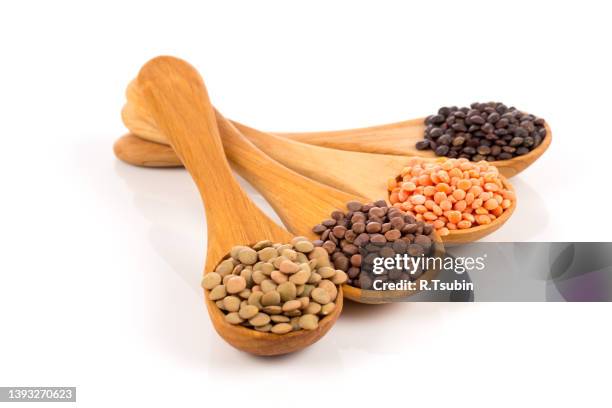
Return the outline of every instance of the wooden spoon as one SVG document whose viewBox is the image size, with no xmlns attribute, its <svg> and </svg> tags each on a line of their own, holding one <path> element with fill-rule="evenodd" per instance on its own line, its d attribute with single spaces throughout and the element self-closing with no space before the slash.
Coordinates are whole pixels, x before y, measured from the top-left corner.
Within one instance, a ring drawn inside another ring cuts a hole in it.
<svg viewBox="0 0 612 408">
<path fill-rule="evenodd" d="M 431 150 L 423 151 L 417 150 L 415 146 L 416 142 L 422 139 L 425 127 L 424 122 L 425 118 L 419 118 L 385 125 L 347 130 L 320 132 L 292 133 L 270 133 L 286 138 L 310 144 L 342 150 L 417 157 L 432 159 L 437 158 Z M 167 144 L 166 140 L 158 134 L 153 123 L 148 119 L 146 114 L 138 111 L 138 104 L 126 104 L 123 109 L 122 116 L 125 124 L 135 134 L 145 139 L 162 144 Z M 547 135 L 539 146 L 525 155 L 508 160 L 491 161 L 505 177 L 512 177 L 524 170 L 542 155 L 548 148 L 552 140 L 552 131 L 546 122 Z M 126 92 L 128 101 L 135 100 L 139 97 L 137 89 L 130 84 Z M 156 167 L 168 167 L 161 164 Z M 172 152 L 166 152 L 169 157 Z M 164 159 L 161 163 L 167 163 Z"/>
<path fill-rule="evenodd" d="M 113 149 L 115 154 L 120 160 L 136 166 L 156 168 L 164 168 L 180 167 L 184 166 L 170 145 L 157 143 L 146 140 L 129 133 L 119 138 L 114 144 Z"/>
<path fill-rule="evenodd" d="M 344 191 L 372 200 L 388 197 L 387 180 L 398 175 L 411 159 L 403 156 L 357 152 L 334 149 L 302 143 L 259 131 L 233 121 L 236 128 L 258 147 L 272 158 L 295 171 L 312 179 Z M 443 243 L 467 243 L 476 241 L 497 230 L 510 218 L 516 206 L 516 201 L 502 215 L 488 225 L 477 226 L 469 229 L 451 231 L 449 235 L 442 237 Z M 139 131 L 143 129 L 141 125 L 133 128 L 133 123 L 140 124 L 146 121 L 125 115 L 129 110 L 124 109 L 124 121 L 129 129 Z M 149 137 L 161 141 L 165 138 L 149 128 L 145 131 Z M 139 142 L 139 151 L 146 150 L 146 142 Z M 507 189 L 514 189 L 504 177 L 503 182 Z M 126 142 L 136 144 L 135 138 L 131 137 Z M 128 101 L 128 106 L 138 102 Z M 126 148 L 121 154 L 125 157 Z M 158 149 L 159 145 L 149 147 Z M 127 160 L 134 163 L 138 160 Z M 139 158 L 138 153 L 133 156 Z"/>
<path fill-rule="evenodd" d="M 225 157 L 219 136 L 214 111 L 211 105 L 203 82 L 197 71 L 184 61 L 169 57 L 158 57 L 145 64 L 139 73 L 135 83 L 142 93 L 141 108 L 149 113 L 161 133 L 165 135 L 198 186 L 205 207 L 208 231 L 208 243 L 205 272 L 212 271 L 220 261 L 226 258 L 231 248 L 238 244 L 252 244 L 258 241 L 268 239 L 274 242 L 289 242 L 294 236 L 270 220 L 253 204 L 234 178 Z M 331 328 L 340 313 L 343 303 L 342 289 L 340 290 L 333 313 L 321 320 L 317 329 L 312 331 L 301 330 L 282 335 L 261 332 L 227 323 L 222 312 L 204 291 L 210 317 L 217 332 L 231 345 L 241 350 L 260 355 L 272 355 L 283 354 L 299 350 L 317 341 Z"/>
<path fill-rule="evenodd" d="M 417 150 L 415 146 L 418 141 L 423 139 L 425 128 L 425 117 L 406 121 L 370 127 L 335 131 L 290 133 L 276 133 L 276 135 L 311 144 L 338 149 L 353 151 L 432 158 L 437 157 L 432 150 Z M 547 123 L 545 125 L 547 133 L 541 144 L 527 154 L 507 160 L 501 160 L 490 162 L 498 168 L 501 174 L 508 178 L 517 175 L 528 167 L 540 157 L 548 148 L 552 140 L 552 133 Z"/>
</svg>

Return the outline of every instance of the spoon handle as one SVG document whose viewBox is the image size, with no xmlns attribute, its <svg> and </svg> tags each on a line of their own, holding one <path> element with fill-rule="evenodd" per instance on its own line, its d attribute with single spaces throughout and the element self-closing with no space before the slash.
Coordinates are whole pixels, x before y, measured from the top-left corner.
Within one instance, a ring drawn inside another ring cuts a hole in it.
<svg viewBox="0 0 612 408">
<path fill-rule="evenodd" d="M 235 244 L 252 244 L 263 237 L 286 238 L 290 235 L 272 222 L 253 204 L 235 180 L 225 157 L 218 130 L 214 110 L 210 102 L 203 80 L 194 68 L 184 61 L 170 57 L 157 57 L 145 64 L 140 71 L 137 79 L 139 88 L 142 94 L 144 105 L 159 130 L 167 137 L 175 151 L 191 175 L 201 194 L 206 212 L 208 232 L 208 245 L 207 268 L 212 268 Z"/>
<path fill-rule="evenodd" d="M 129 133 L 119 138 L 113 145 L 113 150 L 116 156 L 121 160 L 136 166 L 161 168 L 178 167 L 183 166 L 171 146 L 147 141 L 131 133 Z"/>
<path fill-rule="evenodd" d="M 316 235 L 312 233 L 312 227 L 328 216 L 333 209 L 342 208 L 350 200 L 366 200 L 308 178 L 286 167 L 263 152 L 237 129 L 232 122 L 228 120 L 216 110 L 216 117 L 225 152 L 234 169 L 260 192 L 272 206 L 287 228 L 295 234 L 306 236 L 312 239 L 317 239 Z M 293 157 L 293 160 L 302 160 L 302 157 Z M 304 200 L 308 200 L 308 205 L 304 205 Z"/>
<path fill-rule="evenodd" d="M 237 183 L 231 176 L 229 166 L 224 158 L 213 109 L 210 103 L 203 81 L 185 62 L 161 57 L 152 60 L 142 67 L 137 79 L 148 110 L 160 131 L 168 138 L 175 151 L 199 187 L 206 182 L 232 186 Z M 232 189 L 223 188 L 218 192 L 220 195 L 233 193 Z M 203 194 L 207 193 L 208 189 L 200 188 Z"/>
</svg>

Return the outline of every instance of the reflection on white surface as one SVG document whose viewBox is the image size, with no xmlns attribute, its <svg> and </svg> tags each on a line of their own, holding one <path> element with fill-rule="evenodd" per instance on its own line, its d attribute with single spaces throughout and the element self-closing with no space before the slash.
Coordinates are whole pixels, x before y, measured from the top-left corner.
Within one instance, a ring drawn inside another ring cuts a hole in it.
<svg viewBox="0 0 612 408">
<path fill-rule="evenodd" d="M 523 180 L 520 174 L 508 180 L 514 186 L 517 199 L 517 203 L 515 211 L 505 224 L 496 231 L 483 239 L 483 241 L 496 242 L 524 242 L 538 239 L 547 228 L 549 221 L 548 207 L 546 203 L 536 189 Z"/>
</svg>

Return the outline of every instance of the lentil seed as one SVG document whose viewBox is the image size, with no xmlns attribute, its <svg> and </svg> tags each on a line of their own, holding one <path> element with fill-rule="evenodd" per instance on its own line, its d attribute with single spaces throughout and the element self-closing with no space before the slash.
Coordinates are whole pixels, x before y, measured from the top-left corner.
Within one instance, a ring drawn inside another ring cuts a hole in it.
<svg viewBox="0 0 612 408">
<path fill-rule="evenodd" d="M 252 265 L 256 263 L 258 259 L 258 255 L 256 251 L 251 248 L 245 247 L 238 253 L 238 260 L 242 263 L 248 265 Z"/>
<path fill-rule="evenodd" d="M 238 293 L 242 291 L 246 288 L 246 280 L 241 276 L 233 276 L 228 279 L 228 280 L 226 284 L 226 289 L 227 293 L 234 294 Z"/>
<path fill-rule="evenodd" d="M 335 284 L 334 284 L 329 280 L 324 280 L 319 283 L 318 288 L 324 289 L 328 294 L 332 302 L 336 300 L 338 294 L 338 290 Z M 312 298 L 312 293 L 310 295 Z"/>
<path fill-rule="evenodd" d="M 313 330 L 317 328 L 318 326 L 318 317 L 315 315 L 311 314 L 307 314 L 302 316 L 299 318 L 299 325 L 302 329 L 307 330 Z"/>
<path fill-rule="evenodd" d="M 257 331 L 263 332 L 267 332 L 271 331 L 272 325 L 268 323 L 268 324 L 261 326 L 257 326 L 253 328 Z"/>
<path fill-rule="evenodd" d="M 315 315 L 320 313 L 322 309 L 322 307 L 320 304 L 313 301 L 314 302 L 310 302 L 308 306 L 304 309 L 304 314 L 313 314 Z"/>
<path fill-rule="evenodd" d="M 270 316 L 264 313 L 259 313 L 250 319 L 249 318 L 249 323 L 255 327 L 259 326 L 263 326 L 269 323 L 271 319 L 270 320 Z"/>
<path fill-rule="evenodd" d="M 202 280 L 202 285 L 205 289 L 210 290 L 212 289 L 221 283 L 222 277 L 218 273 L 214 272 L 210 272 L 205 274 Z"/>
<path fill-rule="evenodd" d="M 239 310 L 241 302 L 240 298 L 239 298 L 235 296 L 226 296 L 223 300 L 224 309 L 227 311 L 232 312 L 236 312 Z"/>
<path fill-rule="evenodd" d="M 316 288 L 312 290 L 311 296 L 317 303 L 321 304 L 325 304 L 330 302 L 331 298 L 330 294 L 324 289 L 322 288 Z"/>
<path fill-rule="evenodd" d="M 272 306 L 279 305 L 281 302 L 281 298 L 280 294 L 276 291 L 269 291 L 271 292 L 264 293 L 264 294 L 261 299 L 261 303 L 264 307 L 268 306 Z"/>
<path fill-rule="evenodd" d="M 247 301 L 249 305 L 251 305 L 255 306 L 259 309 L 263 309 L 263 305 L 261 303 L 261 299 L 263 296 L 263 292 L 252 292 Z"/>
<path fill-rule="evenodd" d="M 321 311 L 320 313 L 325 316 L 326 316 L 332 313 L 336 306 L 335 303 L 331 302 L 326 304 L 321 307 Z"/>
<path fill-rule="evenodd" d="M 262 281 L 260 285 L 263 292 L 266 293 L 276 290 L 277 286 L 275 282 L 269 279 L 265 279 L 267 280 Z"/>
<path fill-rule="evenodd" d="M 303 240 L 305 241 L 300 241 L 295 244 L 294 246 L 296 250 L 302 253 L 307 253 L 311 252 L 314 248 L 314 245 L 309 241 Z"/>
<path fill-rule="evenodd" d="M 279 323 L 272 326 L 271 330 L 273 333 L 280 334 L 285 334 L 291 332 L 293 329 L 292 325 L 288 323 Z"/>
<path fill-rule="evenodd" d="M 266 313 L 270 315 L 280 314 L 282 313 L 282 309 L 281 306 L 277 305 L 272 305 L 268 306 L 265 306 L 262 310 Z"/>
<path fill-rule="evenodd" d="M 277 323 L 286 323 L 290 322 L 290 317 L 288 317 L 284 315 L 272 315 L 271 317 L 271 321 Z"/>
<path fill-rule="evenodd" d="M 209 294 L 209 298 L 214 301 L 223 299 L 226 295 L 227 294 L 225 286 L 221 284 L 212 289 Z"/>
<path fill-rule="evenodd" d="M 280 271 L 275 270 L 275 271 L 272 272 L 270 277 L 275 283 L 280 284 L 288 281 L 288 277 Z"/>
<path fill-rule="evenodd" d="M 248 320 L 254 317 L 259 313 L 259 309 L 257 306 L 251 305 L 247 305 L 242 307 L 241 307 L 238 313 L 241 319 L 246 320 Z"/>
<path fill-rule="evenodd" d="M 309 280 L 311 273 L 310 271 L 303 269 L 298 272 L 294 274 L 289 277 L 289 281 L 297 285 L 305 284 Z"/>
<path fill-rule="evenodd" d="M 225 315 L 225 319 L 228 323 L 236 325 L 242 323 L 244 320 L 240 317 L 238 313 L 234 312 L 232 312 Z"/>
<path fill-rule="evenodd" d="M 285 302 L 282 306 L 282 311 L 285 312 L 290 312 L 294 310 L 300 309 L 302 304 L 299 300 L 292 300 Z"/>
</svg>

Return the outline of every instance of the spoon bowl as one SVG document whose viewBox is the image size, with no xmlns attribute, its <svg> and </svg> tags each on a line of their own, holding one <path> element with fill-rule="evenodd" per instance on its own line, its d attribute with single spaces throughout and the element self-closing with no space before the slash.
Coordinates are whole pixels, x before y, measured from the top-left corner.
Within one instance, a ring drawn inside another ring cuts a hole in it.
<svg viewBox="0 0 612 408">
<path fill-rule="evenodd" d="M 341 313 L 343 306 L 343 287 L 349 285 L 343 285 L 339 290 L 338 295 L 335 302 L 336 306 L 331 314 L 320 320 L 317 328 L 313 330 L 302 330 L 294 331 L 284 334 L 278 334 L 266 332 L 261 332 L 238 325 L 234 325 L 226 322 L 224 314 L 209 297 L 209 291 L 205 289 L 205 300 L 209 316 L 217 333 L 226 341 L 235 348 L 257 355 L 266 356 L 288 354 L 302 349 L 313 344 L 325 335 L 333 326 Z"/>
<path fill-rule="evenodd" d="M 225 157 L 219 136 L 214 110 L 211 105 L 202 79 L 195 69 L 182 60 L 169 57 L 157 57 L 145 64 L 132 84 L 138 91 L 141 102 L 138 106 L 170 144 L 189 172 L 200 191 L 206 213 L 208 240 L 205 273 L 212 271 L 225 258 L 235 244 L 250 244 L 266 239 L 276 242 L 290 242 L 294 236 L 277 225 L 262 213 L 248 197 L 234 178 Z M 216 332 L 235 348 L 258 355 L 276 355 L 297 351 L 317 341 L 333 326 L 343 307 L 343 295 L 340 287 L 334 311 L 319 322 L 319 328 L 312 331 L 302 330 L 282 335 L 260 332 L 227 323 L 223 313 L 209 297 L 209 291 L 205 290 L 206 306 Z"/>
</svg>

